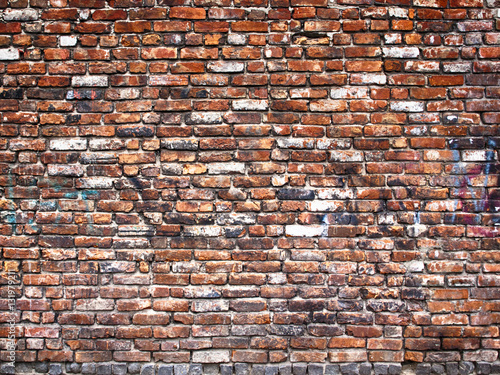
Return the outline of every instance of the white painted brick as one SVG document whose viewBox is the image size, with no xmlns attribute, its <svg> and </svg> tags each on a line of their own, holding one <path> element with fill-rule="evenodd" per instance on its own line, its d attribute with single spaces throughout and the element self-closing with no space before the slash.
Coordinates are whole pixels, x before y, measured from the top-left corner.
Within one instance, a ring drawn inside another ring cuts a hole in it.
<svg viewBox="0 0 500 375">
<path fill-rule="evenodd" d="M 355 81 L 357 85 L 358 84 L 377 84 L 381 85 L 386 84 L 387 80 L 387 76 L 384 74 L 380 74 L 372 73 L 374 74 L 366 73 L 356 74 L 358 73 L 354 74 L 351 74 L 351 83 L 352 85 Z"/>
<path fill-rule="evenodd" d="M 393 7 L 388 8 L 389 17 L 404 18 L 408 18 L 408 9 Z"/>
<path fill-rule="evenodd" d="M 209 174 L 221 174 L 234 173 L 238 173 L 242 174 L 245 173 L 245 164 L 243 163 L 230 162 L 226 162 L 224 163 L 210 163 L 208 166 L 208 170 Z"/>
<path fill-rule="evenodd" d="M 354 191 L 350 189 L 346 189 L 335 188 L 331 189 L 321 189 L 317 190 L 317 195 L 319 199 L 340 199 L 338 200 L 353 199 L 354 197 Z"/>
<path fill-rule="evenodd" d="M 197 300 L 199 301 L 194 301 L 192 307 L 192 311 L 197 312 L 217 312 L 228 311 L 229 309 L 229 301 L 225 300 L 219 300 L 215 301 L 209 300 Z"/>
<path fill-rule="evenodd" d="M 315 201 L 308 202 L 307 205 L 309 206 L 309 210 L 313 212 L 338 212 L 339 210 L 343 210 L 344 205 L 342 201 L 333 201 L 317 200 L 313 200 Z"/>
<path fill-rule="evenodd" d="M 28 8 L 29 9 L 11 9 L 5 10 L 3 14 L 5 22 L 6 21 L 33 21 L 38 19 L 38 14 L 36 10 Z"/>
<path fill-rule="evenodd" d="M 411 261 L 404 264 L 408 267 L 407 268 L 408 272 L 413 272 L 420 273 L 424 271 L 425 269 L 425 265 L 423 261 Z"/>
<path fill-rule="evenodd" d="M 222 114 L 221 113 L 213 112 L 194 112 L 190 113 L 187 120 L 185 121 L 189 124 L 219 124 L 223 122 Z"/>
<path fill-rule="evenodd" d="M 472 70 L 472 63 L 462 62 L 455 62 L 453 63 L 443 63 L 443 71 L 447 73 L 460 73 L 471 72 Z"/>
<path fill-rule="evenodd" d="M 207 351 L 193 351 L 192 361 L 196 363 L 225 363 L 230 361 L 230 354 L 229 350 L 211 350 Z"/>
<path fill-rule="evenodd" d="M 287 236 L 300 237 L 316 237 L 321 236 L 327 231 L 327 227 L 318 225 L 286 225 L 285 231 Z"/>
<path fill-rule="evenodd" d="M 427 131 L 427 126 L 422 126 L 420 127 L 414 127 L 410 129 L 409 133 L 414 136 L 420 136 L 424 135 Z"/>
<path fill-rule="evenodd" d="M 5 60 L 5 61 L 14 60 L 19 60 L 20 57 L 19 50 L 15 48 L 9 48 L 5 49 L 0 49 L 0 61 Z"/>
<path fill-rule="evenodd" d="M 397 33 L 390 33 L 384 35 L 384 40 L 385 44 L 398 44 L 402 42 L 402 38 L 401 34 Z"/>
<path fill-rule="evenodd" d="M 90 16 L 90 10 L 88 9 L 79 9 L 79 16 L 80 20 L 88 20 Z"/>
<path fill-rule="evenodd" d="M 411 101 L 401 101 L 397 102 L 391 102 L 390 107 L 392 111 L 403 112 L 423 112 L 425 108 L 425 106 L 423 102 Z"/>
<path fill-rule="evenodd" d="M 112 188 L 113 186 L 113 180 L 112 178 L 104 177 L 92 177 L 88 178 L 84 178 L 78 179 L 76 183 L 78 188 L 91 189 L 103 189 Z"/>
<path fill-rule="evenodd" d="M 108 77 L 106 76 L 76 76 L 72 77 L 72 85 L 75 87 L 104 87 L 108 86 Z"/>
<path fill-rule="evenodd" d="M 217 214 L 217 224 L 222 225 L 245 225 L 255 224 L 256 220 L 256 214 L 238 213 L 228 213 L 226 214 Z"/>
<path fill-rule="evenodd" d="M 322 150 L 329 149 L 341 149 L 350 148 L 350 147 L 352 143 L 350 139 L 318 139 L 317 144 L 317 148 Z"/>
<path fill-rule="evenodd" d="M 344 88 L 334 88 L 330 90 L 330 95 L 332 99 L 351 99 L 368 98 L 369 96 L 368 92 L 368 88 L 363 87 L 357 88 L 359 87 L 346 87 Z"/>
<path fill-rule="evenodd" d="M 60 46 L 62 47 L 71 46 L 75 46 L 77 43 L 77 37 L 75 36 L 61 36 L 60 39 Z"/>
<path fill-rule="evenodd" d="M 415 58 L 419 57 L 420 53 L 419 48 L 415 47 L 386 47 L 382 49 L 383 51 L 384 56 L 392 58 Z"/>
<path fill-rule="evenodd" d="M 53 150 L 61 151 L 72 150 L 86 150 L 87 146 L 87 140 L 85 139 L 61 139 L 59 140 L 51 140 L 50 143 L 50 149 Z"/>
<path fill-rule="evenodd" d="M 113 179 L 108 177 L 90 177 L 86 178 L 79 178 L 76 183 L 77 183 L 77 187 L 81 189 L 111 189 L 113 186 Z"/>
<path fill-rule="evenodd" d="M 462 160 L 465 162 L 486 161 L 490 161 L 495 159 L 495 155 L 493 151 L 479 150 L 468 150 L 462 152 Z"/>
<path fill-rule="evenodd" d="M 336 150 L 330 152 L 330 161 L 343 162 L 357 162 L 364 161 L 364 155 L 362 151 L 344 151 Z"/>
<path fill-rule="evenodd" d="M 269 273 L 271 274 L 267 274 L 267 279 L 269 284 L 273 284 L 277 285 L 281 284 L 285 284 L 287 283 L 287 279 L 286 274 L 280 273 Z"/>
<path fill-rule="evenodd" d="M 279 148 L 283 148 L 288 149 L 286 148 L 299 149 L 304 149 L 302 148 L 310 149 L 314 148 L 314 140 L 294 139 L 278 139 L 277 142 Z"/>
<path fill-rule="evenodd" d="M 433 201 L 426 204 L 426 209 L 432 211 L 449 211 L 451 212 L 456 211 L 462 207 L 462 203 L 460 201 L 456 200 L 451 200 L 447 201 Z"/>
<path fill-rule="evenodd" d="M 77 302 L 76 306 L 76 310 L 82 311 L 93 310 L 102 310 L 100 311 L 109 310 L 113 310 L 114 308 L 114 302 L 113 300 L 105 299 L 101 300 L 97 299 L 78 299 Z"/>
<path fill-rule="evenodd" d="M 396 217 L 394 214 L 388 213 L 383 213 L 378 215 L 378 224 L 383 225 L 391 225 L 396 223 Z"/>
<path fill-rule="evenodd" d="M 118 228 L 118 235 L 121 236 L 149 236 L 154 235 L 155 229 L 156 228 L 152 226 L 140 225 L 119 225 Z"/>
<path fill-rule="evenodd" d="M 238 62 L 216 61 L 218 62 L 211 62 L 207 64 L 207 70 L 210 72 L 226 73 L 239 72 L 243 72 L 245 67 L 244 63 L 240 62 L 239 62 Z"/>
<path fill-rule="evenodd" d="M 203 237 L 217 237 L 222 235 L 223 233 L 223 228 L 218 226 L 186 226 L 184 229 L 184 235 L 186 236 Z"/>
<path fill-rule="evenodd" d="M 235 45 L 243 45 L 247 44 L 247 39 L 245 35 L 239 34 L 229 34 L 227 38 L 227 40 L 228 44 Z"/>
<path fill-rule="evenodd" d="M 234 100 L 232 103 L 233 110 L 245 110 L 249 111 L 254 110 L 260 111 L 267 110 L 268 108 L 268 101 L 266 100 L 259 100 L 245 99 L 243 100 Z"/>
<path fill-rule="evenodd" d="M 430 72 L 439 72 L 440 67 L 440 63 L 437 61 L 408 61 L 406 62 L 405 63 L 405 71 Z"/>
<path fill-rule="evenodd" d="M 125 146 L 125 141 L 120 139 L 91 139 L 89 144 L 89 148 L 96 151 L 101 150 L 116 150 L 123 149 Z"/>
</svg>

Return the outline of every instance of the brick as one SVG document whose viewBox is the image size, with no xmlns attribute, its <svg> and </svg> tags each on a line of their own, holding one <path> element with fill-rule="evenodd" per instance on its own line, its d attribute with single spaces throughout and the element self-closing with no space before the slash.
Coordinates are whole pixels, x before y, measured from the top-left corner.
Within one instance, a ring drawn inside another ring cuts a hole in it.
<svg viewBox="0 0 500 375">
<path fill-rule="evenodd" d="M 0 60 L 19 60 L 20 55 L 18 50 L 14 48 L 3 48 L 5 49 L 0 49 Z"/>
<path fill-rule="evenodd" d="M 198 8 L 180 7 L 173 7 L 171 8 L 170 9 L 169 15 L 171 18 L 192 19 L 205 19 L 206 17 L 206 11 L 203 9 Z"/>
<path fill-rule="evenodd" d="M 344 352 L 330 351 L 329 354 L 329 360 L 332 362 L 345 362 L 349 363 L 354 362 L 363 362 L 367 360 L 367 352 L 364 350 L 354 350 L 350 351 L 342 351 Z"/>
<path fill-rule="evenodd" d="M 95 20 L 103 20 L 107 21 L 118 20 L 122 20 L 127 19 L 127 12 L 123 10 L 95 10 L 92 14 L 92 19 Z"/>
<path fill-rule="evenodd" d="M 163 47 L 157 47 L 155 48 L 143 48 L 141 52 L 141 57 L 147 60 L 154 59 L 175 59 L 177 56 L 177 49 L 173 48 Z"/>
<path fill-rule="evenodd" d="M 196 351 L 193 355 L 193 361 L 197 363 L 224 363 L 230 361 L 230 352 L 226 350 L 211 350 L 206 352 L 200 351 Z"/>
<path fill-rule="evenodd" d="M 180 75 L 175 75 L 177 76 L 149 76 L 149 80 L 148 81 L 151 86 L 187 86 L 188 84 L 188 77 L 184 75 L 178 76 Z"/>
<path fill-rule="evenodd" d="M 151 22 L 143 21 L 117 21 L 114 25 L 114 29 L 116 33 L 142 33 L 147 31 L 151 31 Z"/>
</svg>

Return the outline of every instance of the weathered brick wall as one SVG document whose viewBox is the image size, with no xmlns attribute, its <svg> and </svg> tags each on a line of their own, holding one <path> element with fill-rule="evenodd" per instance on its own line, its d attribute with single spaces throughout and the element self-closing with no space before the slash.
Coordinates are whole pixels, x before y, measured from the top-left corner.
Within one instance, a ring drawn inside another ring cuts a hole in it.
<svg viewBox="0 0 500 375">
<path fill-rule="evenodd" d="M 500 2 L 494 0 L 149 0 L 0 0 L 0 163 L 1 337 L 8 339 L 10 319 L 16 323 L 18 374 L 33 366 L 38 372 L 133 373 L 144 363 L 143 374 L 169 374 L 229 372 L 279 374 L 359 373 L 394 374 L 410 363 L 421 373 L 498 372 L 500 285 L 498 147 L 500 140 Z M 0 372 L 10 372 L 8 340 L 2 340 Z"/>
</svg>

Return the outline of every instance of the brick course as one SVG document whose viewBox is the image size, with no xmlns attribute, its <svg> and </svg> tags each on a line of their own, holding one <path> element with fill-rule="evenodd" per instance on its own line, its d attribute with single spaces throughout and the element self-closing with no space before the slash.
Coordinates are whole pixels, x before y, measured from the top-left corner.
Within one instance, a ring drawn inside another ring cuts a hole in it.
<svg viewBox="0 0 500 375">
<path fill-rule="evenodd" d="M 383 375 L 396 374 L 406 368 L 419 374 L 500 373 L 497 361 L 500 347 L 500 214 L 499 165 L 500 121 L 500 2 L 494 0 L 113 0 L 0 0 L 0 269 L 2 273 L 0 337 L 9 337 L 9 320 L 16 321 L 18 373 L 33 368 L 38 372 L 175 374 L 222 373 Z M 6 344 L 0 350 L 2 363 L 10 360 Z M 7 285 L 10 274 L 17 275 L 14 286 Z M 15 311 L 9 312 L 11 297 L 16 297 Z M 0 373 L 13 371 L 4 363 Z"/>
</svg>

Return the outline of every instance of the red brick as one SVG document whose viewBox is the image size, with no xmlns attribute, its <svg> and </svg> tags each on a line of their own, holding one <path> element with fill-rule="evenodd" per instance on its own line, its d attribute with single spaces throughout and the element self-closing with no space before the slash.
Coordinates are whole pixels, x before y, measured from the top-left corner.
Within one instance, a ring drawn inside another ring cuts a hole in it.
<svg viewBox="0 0 500 375">
<path fill-rule="evenodd" d="M 172 18 L 191 19 L 205 19 L 206 17 L 206 12 L 205 10 L 200 8 L 180 7 L 172 7 L 169 12 L 169 16 Z"/>
</svg>

